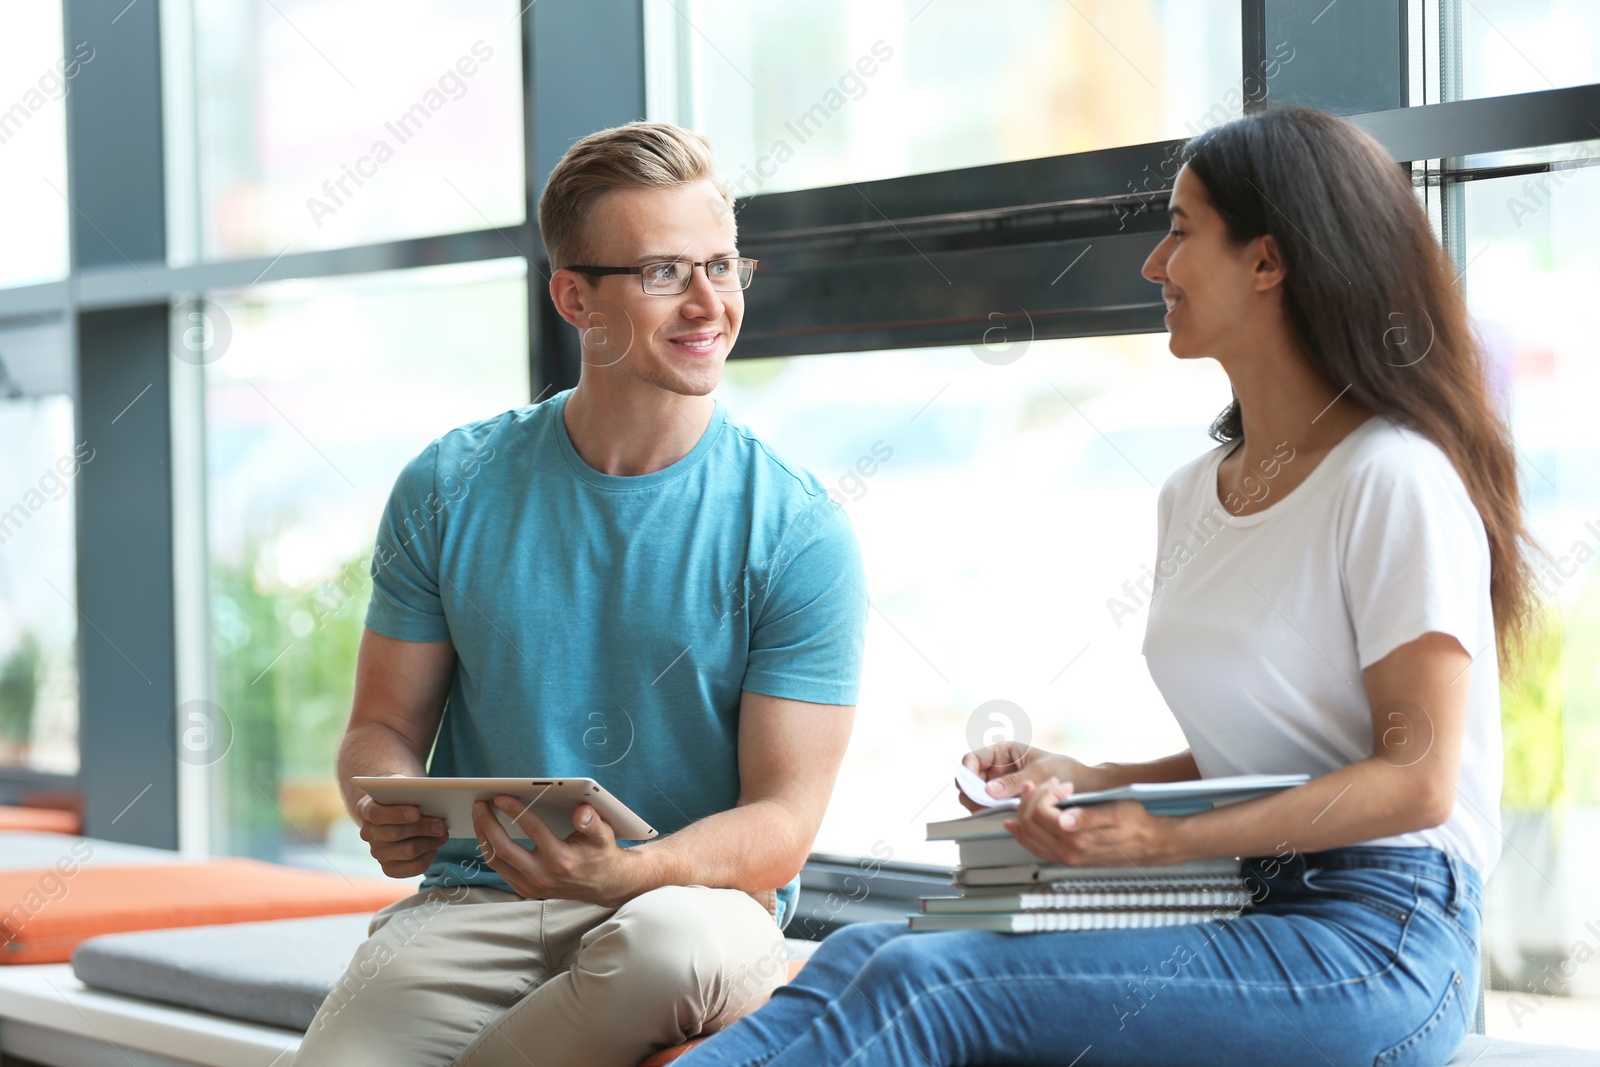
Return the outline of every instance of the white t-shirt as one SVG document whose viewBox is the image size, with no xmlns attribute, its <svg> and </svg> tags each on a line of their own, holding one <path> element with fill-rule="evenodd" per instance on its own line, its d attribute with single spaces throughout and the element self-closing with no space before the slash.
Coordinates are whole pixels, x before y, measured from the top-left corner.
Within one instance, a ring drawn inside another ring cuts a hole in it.
<svg viewBox="0 0 1600 1067">
<path fill-rule="evenodd" d="M 1406 643 L 1434 630 L 1455 637 L 1473 659 L 1456 801 L 1448 821 L 1435 828 L 1362 843 L 1439 848 L 1466 860 L 1487 880 L 1500 852 L 1499 811 L 1502 771 L 1498 666 L 1490 594 L 1490 556 L 1484 527 L 1462 481 L 1443 451 L 1421 435 L 1374 416 L 1340 441 L 1299 485 L 1255 513 L 1237 517 L 1217 499 L 1217 467 L 1232 446 L 1217 447 L 1174 473 L 1160 492 L 1156 577 L 1143 648 L 1151 675 L 1184 732 L 1201 776 L 1304 772 L 1316 777 L 1373 755 L 1373 724 L 1361 671 Z M 1391 716 L 1401 764 L 1420 760 L 1432 738 L 1428 720 L 1414 713 Z M 1275 493 L 1273 480 L 1296 461 L 1286 444 L 1247 487 L 1252 500 Z"/>
</svg>

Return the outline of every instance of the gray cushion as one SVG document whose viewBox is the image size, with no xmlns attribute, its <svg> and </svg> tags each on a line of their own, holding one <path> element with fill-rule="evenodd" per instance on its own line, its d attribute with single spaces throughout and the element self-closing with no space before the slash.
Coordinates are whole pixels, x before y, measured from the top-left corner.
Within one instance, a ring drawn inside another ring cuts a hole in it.
<svg viewBox="0 0 1600 1067">
<path fill-rule="evenodd" d="M 89 986 L 268 1025 L 304 1031 L 366 937 L 371 914 L 358 914 L 104 935 L 84 941 L 73 954 L 72 965 L 77 978 Z M 815 943 L 789 940 L 789 958 L 804 958 L 815 948 Z"/>
<path fill-rule="evenodd" d="M 26 831 L 0 831 L 0 871 L 43 870 L 63 861 L 68 865 L 129 866 L 188 862 L 185 857 L 174 851 L 58 834 Z"/>
<path fill-rule="evenodd" d="M 260 1023 L 304 1031 L 367 935 L 371 913 L 104 935 L 84 941 L 74 952 L 72 962 L 75 975 L 86 985 Z"/>
<path fill-rule="evenodd" d="M 1516 1065 L 1522 1067 L 1600 1067 L 1600 1052 L 1556 1046 L 1530 1044 L 1486 1037 L 1478 1035 L 1469 1035 L 1447 1067 L 1499 1067 L 1503 1065 Z"/>
</svg>

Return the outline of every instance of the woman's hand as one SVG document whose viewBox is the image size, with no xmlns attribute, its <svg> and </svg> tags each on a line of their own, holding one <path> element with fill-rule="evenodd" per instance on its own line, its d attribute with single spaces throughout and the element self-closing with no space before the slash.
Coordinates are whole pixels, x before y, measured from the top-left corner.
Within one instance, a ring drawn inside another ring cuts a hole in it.
<svg viewBox="0 0 1600 1067">
<path fill-rule="evenodd" d="M 1026 783 L 1042 783 L 1053 778 L 1084 789 L 1088 770 L 1084 764 L 1070 757 L 1050 753 L 1041 749 L 1009 741 L 977 750 L 963 757 L 963 763 L 987 782 L 989 795 L 1001 799 L 1019 796 Z M 988 810 L 973 802 L 958 790 L 958 800 L 970 811 Z"/>
<path fill-rule="evenodd" d="M 1004 825 L 1026 849 L 1041 858 L 1070 866 L 1103 867 L 1164 866 L 1183 860 L 1178 847 L 1178 826 L 1182 818 L 1152 815 L 1138 801 L 1124 800 L 1078 808 L 1059 809 L 1056 804 L 1073 792 L 1072 786 L 1052 777 L 1039 784 L 1027 782 L 1022 785 L 1021 803 L 1015 820 L 1007 820 Z"/>
</svg>

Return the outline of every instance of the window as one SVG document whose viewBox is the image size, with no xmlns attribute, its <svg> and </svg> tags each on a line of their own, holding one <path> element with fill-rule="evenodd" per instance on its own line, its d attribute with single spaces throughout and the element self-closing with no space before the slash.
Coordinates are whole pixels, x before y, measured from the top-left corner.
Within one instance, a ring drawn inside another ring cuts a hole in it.
<svg viewBox="0 0 1600 1067">
<path fill-rule="evenodd" d="M 1590 845 L 1600 833 L 1600 678 L 1594 651 L 1600 644 L 1600 440 L 1591 408 L 1600 387 L 1600 370 L 1587 309 L 1600 278 L 1600 257 L 1588 236 L 1600 231 L 1600 169 L 1581 168 L 1467 183 L 1464 192 L 1468 267 L 1465 278 L 1470 308 L 1491 354 L 1496 379 L 1509 404 L 1531 530 L 1548 554 L 1537 566 L 1544 629 L 1529 647 L 1520 677 L 1507 683 L 1502 702 L 1506 764 L 1503 818 L 1507 843 L 1488 894 L 1485 945 L 1509 989 L 1542 994 L 1505 998 L 1499 1011 L 1490 1011 L 1490 1032 L 1513 1039 L 1588 1044 L 1575 1027 L 1599 1002 L 1600 984 L 1592 967 L 1578 966 L 1600 947 L 1584 924 L 1600 912 L 1600 889 L 1588 873 Z"/>
<path fill-rule="evenodd" d="M 0 765 L 69 774 L 78 770 L 77 727 L 78 713 L 77 630 L 74 540 L 74 477 L 84 462 L 93 461 L 93 448 L 74 444 L 74 406 L 67 395 L 13 396 L 3 391 L 8 380 L 0 376 L 0 451 L 7 459 L 0 467 L 0 648 Z M 0 354 L 4 353 L 4 334 L 0 334 Z"/>
<path fill-rule="evenodd" d="M 61 4 L 52 0 L 37 0 L 24 4 L 7 4 L 0 11 L 0 234 L 0 286 L 21 285 L 65 278 L 68 270 L 68 192 L 65 143 L 65 99 L 74 76 L 93 58 L 94 49 L 85 42 L 64 48 Z"/>
<path fill-rule="evenodd" d="M 385 4 L 379 18 L 368 4 L 342 0 L 194 0 L 194 64 L 202 254 L 212 259 L 356 245 L 424 235 L 515 225 L 524 218 L 520 4 L 507 0 L 480 0 L 444 6 L 413 0 Z"/>
<path fill-rule="evenodd" d="M 971 5 L 940 0 L 910 0 L 901 4 L 862 4 L 839 0 L 794 0 L 750 6 L 687 0 L 645 9 L 651 116 L 685 123 L 710 137 L 724 173 L 739 196 L 961 168 L 1181 137 L 1241 114 L 1241 14 L 1238 0 L 1013 0 L 1000 18 L 976 17 Z"/>
<path fill-rule="evenodd" d="M 1600 7 L 1588 0 L 1463 0 L 1460 17 L 1464 98 L 1497 96 L 1600 82 Z"/>
<path fill-rule="evenodd" d="M 522 260 L 310 282 L 288 282 L 221 296 L 206 311 L 232 335 L 207 368 L 206 409 L 212 631 L 217 700 L 233 737 L 213 776 L 214 810 L 221 851 L 313 865 L 340 863 L 377 868 L 344 811 L 334 776 L 334 757 L 350 710 L 356 652 L 371 586 L 366 568 L 385 501 L 400 469 L 437 435 L 528 401 L 526 282 Z"/>
<path fill-rule="evenodd" d="M 865 556 L 871 603 L 864 680 L 850 749 L 815 849 L 822 853 L 880 855 L 882 841 L 899 861 L 953 864 L 949 844 L 924 841 L 926 821 L 960 814 L 949 769 L 968 749 L 1010 736 L 1092 761 L 1153 759 L 1183 750 L 1187 744 L 1144 667 L 1142 583 L 1155 553 L 1157 490 L 1174 469 L 1214 445 L 1205 430 L 1231 398 L 1225 377 L 1211 361 L 1179 362 L 1167 352 L 1165 334 L 1123 337 L 1034 343 L 1009 365 L 992 365 L 966 349 L 912 350 L 731 362 L 720 395 L 734 417 L 822 480 L 845 507 Z"/>
</svg>

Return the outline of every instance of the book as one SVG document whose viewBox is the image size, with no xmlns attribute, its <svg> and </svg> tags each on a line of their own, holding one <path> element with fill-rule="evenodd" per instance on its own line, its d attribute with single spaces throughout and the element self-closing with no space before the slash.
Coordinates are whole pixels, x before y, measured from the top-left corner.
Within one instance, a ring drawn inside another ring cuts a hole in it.
<svg viewBox="0 0 1600 1067">
<path fill-rule="evenodd" d="M 1153 867 L 1073 867 L 1033 856 L 1004 826 L 1017 808 L 984 796 L 984 784 L 971 769 L 958 765 L 956 778 L 966 796 L 990 809 L 962 818 L 928 824 L 929 840 L 955 840 L 961 861 L 951 880 L 961 895 L 921 897 L 921 912 L 908 918 L 911 931 L 974 930 L 1018 933 L 1139 928 L 1232 919 L 1253 903 L 1238 858 L 1216 858 Z M 1253 776 L 1182 783 L 1149 783 L 1070 796 L 1060 806 L 1124 799 L 1137 799 L 1153 812 L 1178 814 L 1209 808 L 1213 801 L 1262 795 L 1309 780 L 1305 775 Z"/>
<path fill-rule="evenodd" d="M 927 823 L 927 840 L 962 840 L 978 838 L 1010 837 L 1009 831 L 1002 826 L 1005 821 L 1016 818 L 1017 814 L 1015 807 L 991 808 L 990 810 L 958 818 Z"/>
<path fill-rule="evenodd" d="M 1115 877 L 990 885 L 956 885 L 964 898 L 1014 895 L 1024 893 L 1064 893 L 1080 891 L 1090 885 L 1099 890 L 1116 889 L 1182 888 L 1211 890 L 1239 888 L 1246 885 L 1241 875 L 1191 876 L 1164 879 L 1140 874 L 1129 869 L 1121 869 L 1122 873 Z"/>
<path fill-rule="evenodd" d="M 1016 839 L 1007 834 L 1001 837 L 964 839 L 957 841 L 960 867 L 964 869 L 975 869 L 1001 867 L 1029 864 L 1046 864 L 1050 861 L 1034 855 Z M 1153 872 L 1165 875 L 1175 869 L 1170 867 L 1145 868 L 1146 872 Z M 1237 862 L 1229 859 L 1230 870 L 1236 872 L 1238 868 Z"/>
<path fill-rule="evenodd" d="M 1307 783 L 1311 777 L 1306 774 L 1229 776 L 1178 782 L 1136 783 L 1111 789 L 1071 794 L 1058 804 L 1062 809 L 1123 800 L 1138 800 L 1153 814 L 1177 816 L 1208 811 L 1217 803 L 1232 803 L 1253 799 Z M 998 800 L 964 786 L 964 791 L 971 799 L 992 809 L 967 816 L 928 824 L 928 840 L 958 840 L 971 836 L 994 836 L 1001 823 L 1019 805 L 1016 798 Z M 968 777 L 977 777 L 962 767 Z"/>
<path fill-rule="evenodd" d="M 909 920 L 910 930 L 917 931 L 976 930 L 1021 933 L 1140 928 L 1197 923 L 1236 917 L 1238 910 L 1222 908 L 1174 908 L 1161 910 L 1125 911 L 1121 910 L 1024 912 L 1007 914 L 928 914 L 912 915 Z"/>
<path fill-rule="evenodd" d="M 1001 867 L 967 869 L 962 867 L 955 872 L 954 885 L 961 886 L 1026 885 L 1034 883 L 1074 882 L 1094 878 L 1139 878 L 1146 881 L 1153 877 L 1216 877 L 1239 878 L 1241 868 L 1238 859 L 1208 859 L 1167 866 L 1125 867 L 1076 867 L 1047 863 L 1032 857 L 1032 862 Z"/>
<path fill-rule="evenodd" d="M 1205 887 L 1174 884 L 1152 887 L 1150 883 L 1137 886 L 1122 882 L 1087 882 L 1081 887 L 1062 892 L 1029 891 L 949 897 L 922 897 L 922 912 L 929 914 L 1001 913 L 1095 909 L 1167 908 L 1179 907 L 1241 909 L 1251 898 L 1243 884 Z"/>
<path fill-rule="evenodd" d="M 986 868 L 1028 863 L 1040 863 L 1041 859 L 1031 853 L 1016 839 L 1007 834 L 1003 837 L 985 838 L 971 838 L 957 841 L 961 868 Z"/>
</svg>

